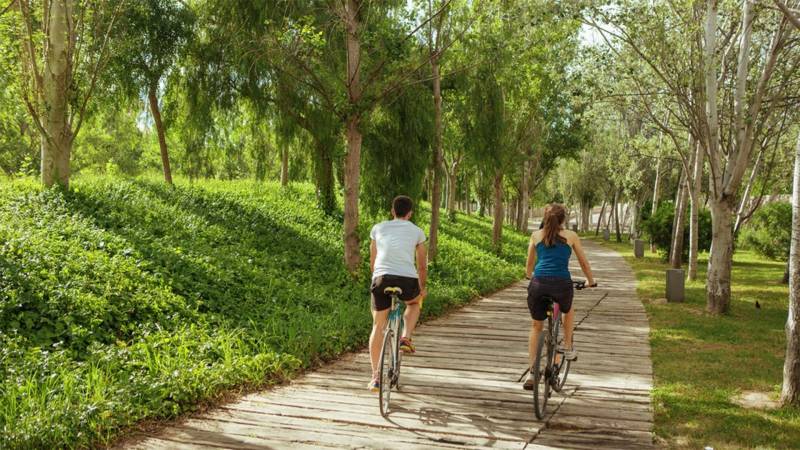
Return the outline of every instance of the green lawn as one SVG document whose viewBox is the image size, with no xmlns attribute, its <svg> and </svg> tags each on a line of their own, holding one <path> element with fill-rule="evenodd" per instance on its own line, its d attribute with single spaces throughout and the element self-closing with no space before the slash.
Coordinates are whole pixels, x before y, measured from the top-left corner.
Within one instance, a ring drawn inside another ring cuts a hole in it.
<svg viewBox="0 0 800 450">
<path fill-rule="evenodd" d="M 42 190 L 34 180 L 0 181 L 0 448 L 42 448 L 83 447 L 107 443 L 141 420 L 175 417 L 232 390 L 265 385 L 293 376 L 300 367 L 309 367 L 365 345 L 371 325 L 368 294 L 367 237 L 373 219 L 364 217 L 360 230 L 365 260 L 355 280 L 343 267 L 340 216 L 326 217 L 316 206 L 313 186 L 299 183 L 283 189 L 278 184 L 247 181 L 178 181 L 172 189 L 156 178 L 120 179 L 105 177 L 76 177 L 69 193 Z M 459 216 L 456 222 L 443 221 L 438 262 L 430 270 L 429 293 L 423 313 L 428 318 L 517 280 L 522 272 L 526 236 L 507 230 L 505 251 L 498 257 L 490 251 L 491 224 L 488 219 Z"/>
<path fill-rule="evenodd" d="M 638 291 L 649 315 L 655 382 L 653 397 L 655 412 L 655 431 L 661 443 L 672 448 L 701 448 L 708 446 L 718 449 L 763 448 L 800 448 L 800 410 L 789 408 L 759 410 L 743 408 L 731 400 L 743 391 L 765 392 L 776 400 L 780 391 L 785 344 L 784 326 L 787 316 L 788 287 L 780 283 L 785 267 L 783 263 L 766 260 L 748 251 L 738 251 L 734 257 L 731 313 L 720 318 L 705 313 L 705 279 L 707 254 L 701 255 L 699 280 L 686 284 L 686 302 L 668 304 L 664 301 L 666 264 L 659 257 L 647 251 L 644 259 L 633 259 L 632 244 L 611 242 L 606 244 L 600 239 L 593 239 L 622 253 L 636 272 Z"/>
</svg>

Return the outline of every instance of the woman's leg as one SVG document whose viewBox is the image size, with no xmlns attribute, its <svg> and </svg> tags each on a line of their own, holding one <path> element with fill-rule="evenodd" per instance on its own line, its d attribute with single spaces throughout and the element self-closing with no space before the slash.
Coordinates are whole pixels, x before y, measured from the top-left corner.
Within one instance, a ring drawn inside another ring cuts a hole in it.
<svg viewBox="0 0 800 450">
<path fill-rule="evenodd" d="M 564 346 L 568 349 L 573 349 L 573 338 L 574 316 L 575 310 L 573 307 L 568 313 L 564 314 L 563 318 L 564 332 Z"/>
<path fill-rule="evenodd" d="M 535 360 L 538 341 L 538 337 L 543 329 L 544 321 L 532 320 L 532 324 L 530 333 L 529 338 L 529 366 L 532 370 Z"/>
</svg>

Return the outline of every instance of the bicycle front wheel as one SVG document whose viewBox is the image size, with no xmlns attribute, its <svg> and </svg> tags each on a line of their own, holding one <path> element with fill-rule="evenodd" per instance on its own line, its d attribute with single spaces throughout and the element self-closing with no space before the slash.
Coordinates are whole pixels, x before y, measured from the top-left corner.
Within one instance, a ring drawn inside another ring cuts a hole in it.
<svg viewBox="0 0 800 450">
<path fill-rule="evenodd" d="M 390 328 L 385 331 L 380 360 L 380 393 L 379 397 L 380 411 L 382 416 L 386 417 L 389 413 L 391 389 L 396 378 L 395 371 L 395 355 L 394 348 L 395 332 Z"/>
<path fill-rule="evenodd" d="M 536 416 L 539 420 L 543 419 L 548 399 L 550 395 L 550 372 L 552 365 L 552 355 L 550 339 L 550 334 L 543 331 L 539 334 L 536 353 L 533 368 L 533 373 L 534 381 L 533 392 L 534 408 Z"/>
<path fill-rule="evenodd" d="M 567 360 L 563 353 L 559 353 L 559 358 L 560 360 L 553 378 L 553 389 L 557 392 L 561 392 L 566 381 L 570 369 L 571 361 Z M 560 317 L 557 323 L 558 326 L 554 331 L 558 336 L 559 328 L 563 328 L 563 322 Z M 563 337 L 556 337 L 556 343 L 557 341 L 556 349 L 565 341 Z"/>
</svg>

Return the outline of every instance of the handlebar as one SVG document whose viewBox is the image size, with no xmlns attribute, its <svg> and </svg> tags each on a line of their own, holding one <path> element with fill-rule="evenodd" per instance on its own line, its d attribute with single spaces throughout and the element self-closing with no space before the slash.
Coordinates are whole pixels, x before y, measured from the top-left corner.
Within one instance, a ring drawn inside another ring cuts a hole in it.
<svg viewBox="0 0 800 450">
<path fill-rule="evenodd" d="M 595 282 L 594 284 L 590 285 L 586 285 L 586 281 L 584 280 L 573 280 L 573 285 L 576 290 L 581 290 L 587 288 L 597 287 L 597 283 Z"/>
</svg>

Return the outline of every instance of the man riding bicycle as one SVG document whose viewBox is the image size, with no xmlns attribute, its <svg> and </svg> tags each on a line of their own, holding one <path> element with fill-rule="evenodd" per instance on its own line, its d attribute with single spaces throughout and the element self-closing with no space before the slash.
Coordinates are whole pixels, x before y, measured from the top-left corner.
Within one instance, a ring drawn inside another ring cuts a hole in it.
<svg viewBox="0 0 800 450">
<path fill-rule="evenodd" d="M 569 361 L 577 359 L 577 353 L 573 347 L 574 310 L 572 304 L 574 289 L 568 265 L 571 254 L 574 252 L 587 279 L 587 287 L 596 286 L 589 263 L 583 251 L 579 237 L 575 232 L 565 229 L 566 211 L 562 205 L 554 203 L 545 208 L 542 228 L 532 233 L 529 244 L 526 268 L 526 278 L 531 279 L 528 289 L 528 306 L 533 320 L 529 340 L 529 361 L 531 369 L 535 361 L 538 335 L 540 335 L 547 317 L 547 296 L 557 302 L 564 316 L 564 344 L 558 350 Z M 531 371 L 523 385 L 524 389 L 531 390 L 536 383 Z"/>
<path fill-rule="evenodd" d="M 383 291 L 388 287 L 399 287 L 403 291 L 399 297 L 406 305 L 404 316 L 405 327 L 400 342 L 400 349 L 405 353 L 414 353 L 415 349 L 411 338 L 420 314 L 421 302 L 427 294 L 426 288 L 427 274 L 427 254 L 425 232 L 410 221 L 413 211 L 413 202 L 409 197 L 400 195 L 393 199 L 391 212 L 394 219 L 377 224 L 371 229 L 370 264 L 372 273 L 371 294 L 373 325 L 369 343 L 372 377 L 368 387 L 372 392 L 380 391 L 380 370 L 379 363 L 381 347 L 391 305 L 391 297 Z"/>
</svg>

